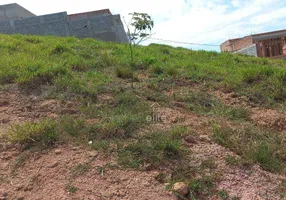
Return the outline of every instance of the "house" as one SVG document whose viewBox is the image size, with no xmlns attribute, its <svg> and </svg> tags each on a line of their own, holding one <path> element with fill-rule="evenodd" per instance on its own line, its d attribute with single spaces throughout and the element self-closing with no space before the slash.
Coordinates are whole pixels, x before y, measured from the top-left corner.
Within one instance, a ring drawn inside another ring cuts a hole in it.
<svg viewBox="0 0 286 200">
<path fill-rule="evenodd" d="M 280 31 L 276 31 L 270 32 L 257 34 L 246 36 L 242 38 L 230 39 L 221 44 L 220 49 L 221 47 L 221 51 L 229 52 L 238 53 L 255 56 L 259 57 L 280 58 L 286 58 L 286 30 L 278 30 Z"/>
<path fill-rule="evenodd" d="M 104 41 L 109 41 L 121 43 L 128 43 L 128 38 L 121 20 L 120 15 L 112 15 L 109 9 L 100 10 L 69 15 L 65 12 L 56 13 L 52 14 L 37 16 L 16 3 L 12 4 L 0 5 L 0 34 L 14 34 L 37 35 L 71 36 L 74 36 L 80 38 L 93 38 Z"/>
</svg>

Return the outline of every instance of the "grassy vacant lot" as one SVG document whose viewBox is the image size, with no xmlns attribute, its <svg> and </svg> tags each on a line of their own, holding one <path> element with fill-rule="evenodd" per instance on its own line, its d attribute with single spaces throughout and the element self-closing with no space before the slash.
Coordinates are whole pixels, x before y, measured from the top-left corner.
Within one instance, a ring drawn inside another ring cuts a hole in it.
<svg viewBox="0 0 286 200">
<path fill-rule="evenodd" d="M 33 36 L 20 36 L 22 35 L 11 36 L 1 35 L 0 40 L 0 48 L 1 54 L 0 67 L 0 83 L 3 84 L 16 82 L 26 87 L 42 84 L 54 84 L 57 91 L 68 91 L 75 94 L 84 93 L 89 96 L 96 95 L 100 89 L 102 85 L 112 82 L 113 76 L 109 73 L 103 73 L 107 71 L 114 72 L 115 70 L 119 77 L 128 78 L 134 75 L 130 68 L 137 70 L 146 70 L 150 76 L 153 76 L 155 82 L 160 81 L 166 77 L 171 77 L 179 79 L 185 79 L 192 82 L 205 84 L 211 88 L 220 88 L 226 90 L 233 90 L 242 95 L 247 95 L 255 103 L 265 106 L 271 106 L 277 103 L 284 102 L 286 95 L 286 90 L 285 86 L 286 80 L 285 62 L 281 61 L 264 59 L 258 59 L 251 57 L 212 52 L 198 51 L 192 51 L 181 48 L 172 48 L 168 46 L 152 44 L 147 47 L 138 47 L 136 50 L 136 61 L 131 67 L 129 64 L 129 51 L 127 45 L 100 42 L 90 39 L 79 40 L 75 38 L 37 37 Z"/>
<path fill-rule="evenodd" d="M 131 64 L 129 54 L 128 45 L 101 42 L 91 39 L 80 40 L 73 37 L 63 38 L 14 35 L 15 36 L 0 35 L 0 89 L 4 89 L 11 84 L 17 84 L 23 93 L 34 93 L 45 98 L 70 99 L 80 103 L 80 115 L 75 118 L 61 115 L 57 120 L 51 119 L 43 119 L 37 123 L 29 123 L 13 126 L 7 136 L 10 141 L 23 143 L 27 145 L 27 149 L 36 148 L 49 148 L 56 144 L 70 141 L 86 143 L 90 140 L 94 141 L 92 147 L 107 153 L 117 152 L 118 162 L 122 167 L 145 169 L 158 169 L 162 166 L 171 166 L 172 176 L 167 182 L 184 181 L 188 183 L 191 189 L 191 197 L 202 199 L 214 192 L 221 196 L 227 196 L 224 191 L 214 191 L 214 182 L 220 178 L 215 175 L 204 175 L 204 168 L 214 168 L 212 161 L 207 161 L 198 167 L 189 166 L 188 159 L 191 153 L 183 144 L 183 138 L 189 135 L 196 138 L 191 128 L 180 125 L 162 130 L 155 127 L 146 121 L 146 116 L 153 114 L 149 105 L 156 101 L 165 107 L 175 107 L 180 104 L 188 112 L 194 113 L 199 116 L 206 116 L 212 118 L 213 135 L 212 139 L 219 144 L 228 148 L 241 156 L 241 161 L 231 157 L 226 157 L 226 162 L 243 166 L 258 163 L 266 170 L 278 173 L 285 173 L 285 143 L 284 136 L 280 133 L 258 127 L 250 120 L 250 111 L 245 108 L 226 105 L 219 99 L 211 95 L 209 91 L 218 90 L 228 92 L 233 91 L 239 96 L 247 96 L 252 104 L 264 108 L 270 108 L 286 111 L 286 61 L 273 60 L 223 53 L 200 51 L 193 51 L 182 48 L 174 48 L 164 45 L 151 44 L 147 47 L 137 47 L 135 51 L 135 62 Z M 218 124 L 216 117 L 232 123 L 232 127 Z M 99 96 L 106 93 L 112 100 L 105 102 L 101 102 Z M 166 178 L 164 172 L 158 175 L 158 180 L 164 182 Z M 98 119 L 99 123 L 87 123 L 87 119 Z M 89 169 L 80 167 L 74 171 L 83 171 Z M 173 91 L 172 95 L 166 95 L 168 91 Z M 201 174 L 200 178 L 195 178 L 197 173 Z"/>
</svg>

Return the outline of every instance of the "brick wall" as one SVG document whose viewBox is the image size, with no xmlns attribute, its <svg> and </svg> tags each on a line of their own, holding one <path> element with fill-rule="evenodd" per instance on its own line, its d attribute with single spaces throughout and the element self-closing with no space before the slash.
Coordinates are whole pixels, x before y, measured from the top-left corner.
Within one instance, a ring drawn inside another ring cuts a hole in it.
<svg viewBox="0 0 286 200">
<path fill-rule="evenodd" d="M 250 46 L 253 44 L 252 36 L 247 36 L 247 37 L 235 39 L 230 40 L 226 41 L 225 42 L 221 44 L 220 49 L 221 47 L 221 51 L 233 52 Z"/>
<path fill-rule="evenodd" d="M 233 51 L 237 51 L 244 48 L 251 46 L 253 44 L 252 37 L 253 36 L 248 36 L 246 37 L 245 37 L 240 40 L 233 43 Z"/>
<path fill-rule="evenodd" d="M 283 49 L 283 55 L 286 55 L 286 44 L 284 44 Z"/>
<path fill-rule="evenodd" d="M 221 47 L 221 51 L 231 52 L 235 51 L 234 48 L 234 44 L 243 38 L 236 38 L 238 39 L 234 39 L 228 40 L 221 44 L 220 49 Z"/>
<path fill-rule="evenodd" d="M 220 48 L 222 52 L 232 52 L 233 51 L 230 40 L 229 40 L 225 42 L 220 45 Z"/>
</svg>

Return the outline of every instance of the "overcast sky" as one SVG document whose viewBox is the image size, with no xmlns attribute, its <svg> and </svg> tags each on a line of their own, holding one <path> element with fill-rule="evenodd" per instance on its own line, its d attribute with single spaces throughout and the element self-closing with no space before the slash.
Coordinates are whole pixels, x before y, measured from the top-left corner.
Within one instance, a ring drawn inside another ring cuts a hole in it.
<svg viewBox="0 0 286 200">
<path fill-rule="evenodd" d="M 48 0 L 44 1 L 34 0 L 0 0 L 0 4 L 17 3 L 37 15 L 41 15 L 65 11 L 69 14 L 96 10 L 101 9 L 109 8 L 113 14 L 119 14 L 126 17 L 131 12 L 144 12 L 149 14 L 153 17 L 155 24 L 153 32 L 157 33 L 152 37 L 169 40 L 182 41 L 194 43 L 202 43 L 219 45 L 224 41 L 231 38 L 241 37 L 246 35 L 275 30 L 286 29 L 286 0 L 136 0 L 57 0 Z M 188 48 L 211 50 L 219 50 L 219 47 L 194 46 L 172 43 L 168 44 L 178 46 L 184 46 Z"/>
</svg>

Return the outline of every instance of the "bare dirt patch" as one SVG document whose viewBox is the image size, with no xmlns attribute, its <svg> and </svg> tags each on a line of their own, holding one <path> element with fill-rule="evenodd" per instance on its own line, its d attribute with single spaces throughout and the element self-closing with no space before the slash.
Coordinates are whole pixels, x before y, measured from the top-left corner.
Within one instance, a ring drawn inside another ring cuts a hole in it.
<svg viewBox="0 0 286 200">
<path fill-rule="evenodd" d="M 279 186 L 281 182 L 285 177 L 273 174 L 269 172 L 263 171 L 260 167 L 256 165 L 249 169 L 242 169 L 236 166 L 231 166 L 227 165 L 224 158 L 228 155 L 236 156 L 234 153 L 223 147 L 217 144 L 210 142 L 199 142 L 190 148 L 193 153 L 197 162 L 210 158 L 214 159 L 217 166 L 217 173 L 221 173 L 220 181 L 218 185 L 218 189 L 222 190 L 226 190 L 230 196 L 235 196 L 239 197 L 243 200 L 281 199 L 280 194 L 276 192 L 279 190 Z"/>
<path fill-rule="evenodd" d="M 251 119 L 257 124 L 266 127 L 275 129 L 279 131 L 286 131 L 286 113 L 284 112 L 278 112 L 277 110 L 271 109 L 259 108 L 255 106 L 252 105 L 249 101 L 247 97 L 240 97 L 233 92 L 229 93 L 225 93 L 221 91 L 215 91 L 214 94 L 216 96 L 223 100 L 225 104 L 232 106 L 238 106 L 246 108 L 250 110 L 251 112 Z"/>
<path fill-rule="evenodd" d="M 187 143 L 187 147 L 189 147 L 192 153 L 191 155 L 192 161 L 198 167 L 204 160 L 213 159 L 216 165 L 215 173 L 220 174 L 220 179 L 217 185 L 217 189 L 227 191 L 230 197 L 238 197 L 242 200 L 248 200 L 277 199 L 282 199 L 279 192 L 281 183 L 286 180 L 285 176 L 271 173 L 264 170 L 258 165 L 254 165 L 253 167 L 247 169 L 237 166 L 228 165 L 225 160 L 226 156 L 233 156 L 239 158 L 235 153 L 215 143 L 211 139 L 211 135 L 212 129 L 210 125 L 212 119 L 207 117 L 198 116 L 190 112 L 185 112 L 175 109 L 161 108 L 169 119 L 175 119 L 171 116 L 180 116 L 181 121 L 173 120 L 166 121 L 168 126 L 173 126 L 176 124 L 186 125 L 198 135 L 196 138 L 192 136 L 192 141 Z M 216 195 L 215 195 L 209 199 L 221 199 Z M 224 120 L 224 124 L 232 125 L 230 122 Z"/>
<path fill-rule="evenodd" d="M 270 109 L 262 109 L 256 108 L 251 110 L 253 113 L 251 117 L 253 121 L 257 122 L 257 124 L 267 127 L 272 128 L 274 128 L 280 131 L 286 131 L 286 113 L 279 113 L 278 111 Z"/>
<path fill-rule="evenodd" d="M 77 104 L 71 101 L 61 101 L 53 99 L 46 100 L 42 99 L 38 96 L 34 95 L 25 95 L 21 93 L 17 87 L 13 87 L 7 91 L 0 91 L 0 133 L 3 132 L 9 128 L 11 124 L 17 124 L 30 121 L 36 121 L 41 118 L 56 118 L 59 114 L 66 115 L 70 115 L 77 114 Z"/>
<path fill-rule="evenodd" d="M 23 162 L 19 168 L 15 169 L 15 165 L 19 160 L 21 153 L 13 148 L 5 151 L 1 153 L 0 175 L 1 181 L 1 189 L 7 193 L 7 199 L 97 199 L 136 199 L 140 200 L 151 199 L 174 199 L 174 196 L 165 190 L 165 186 L 157 182 L 154 177 L 159 173 L 155 171 L 146 172 L 134 171 L 121 169 L 113 160 L 102 156 L 94 151 L 90 151 L 86 149 L 69 146 L 62 146 L 56 151 L 52 149 L 42 153 L 31 153 Z"/>
</svg>

